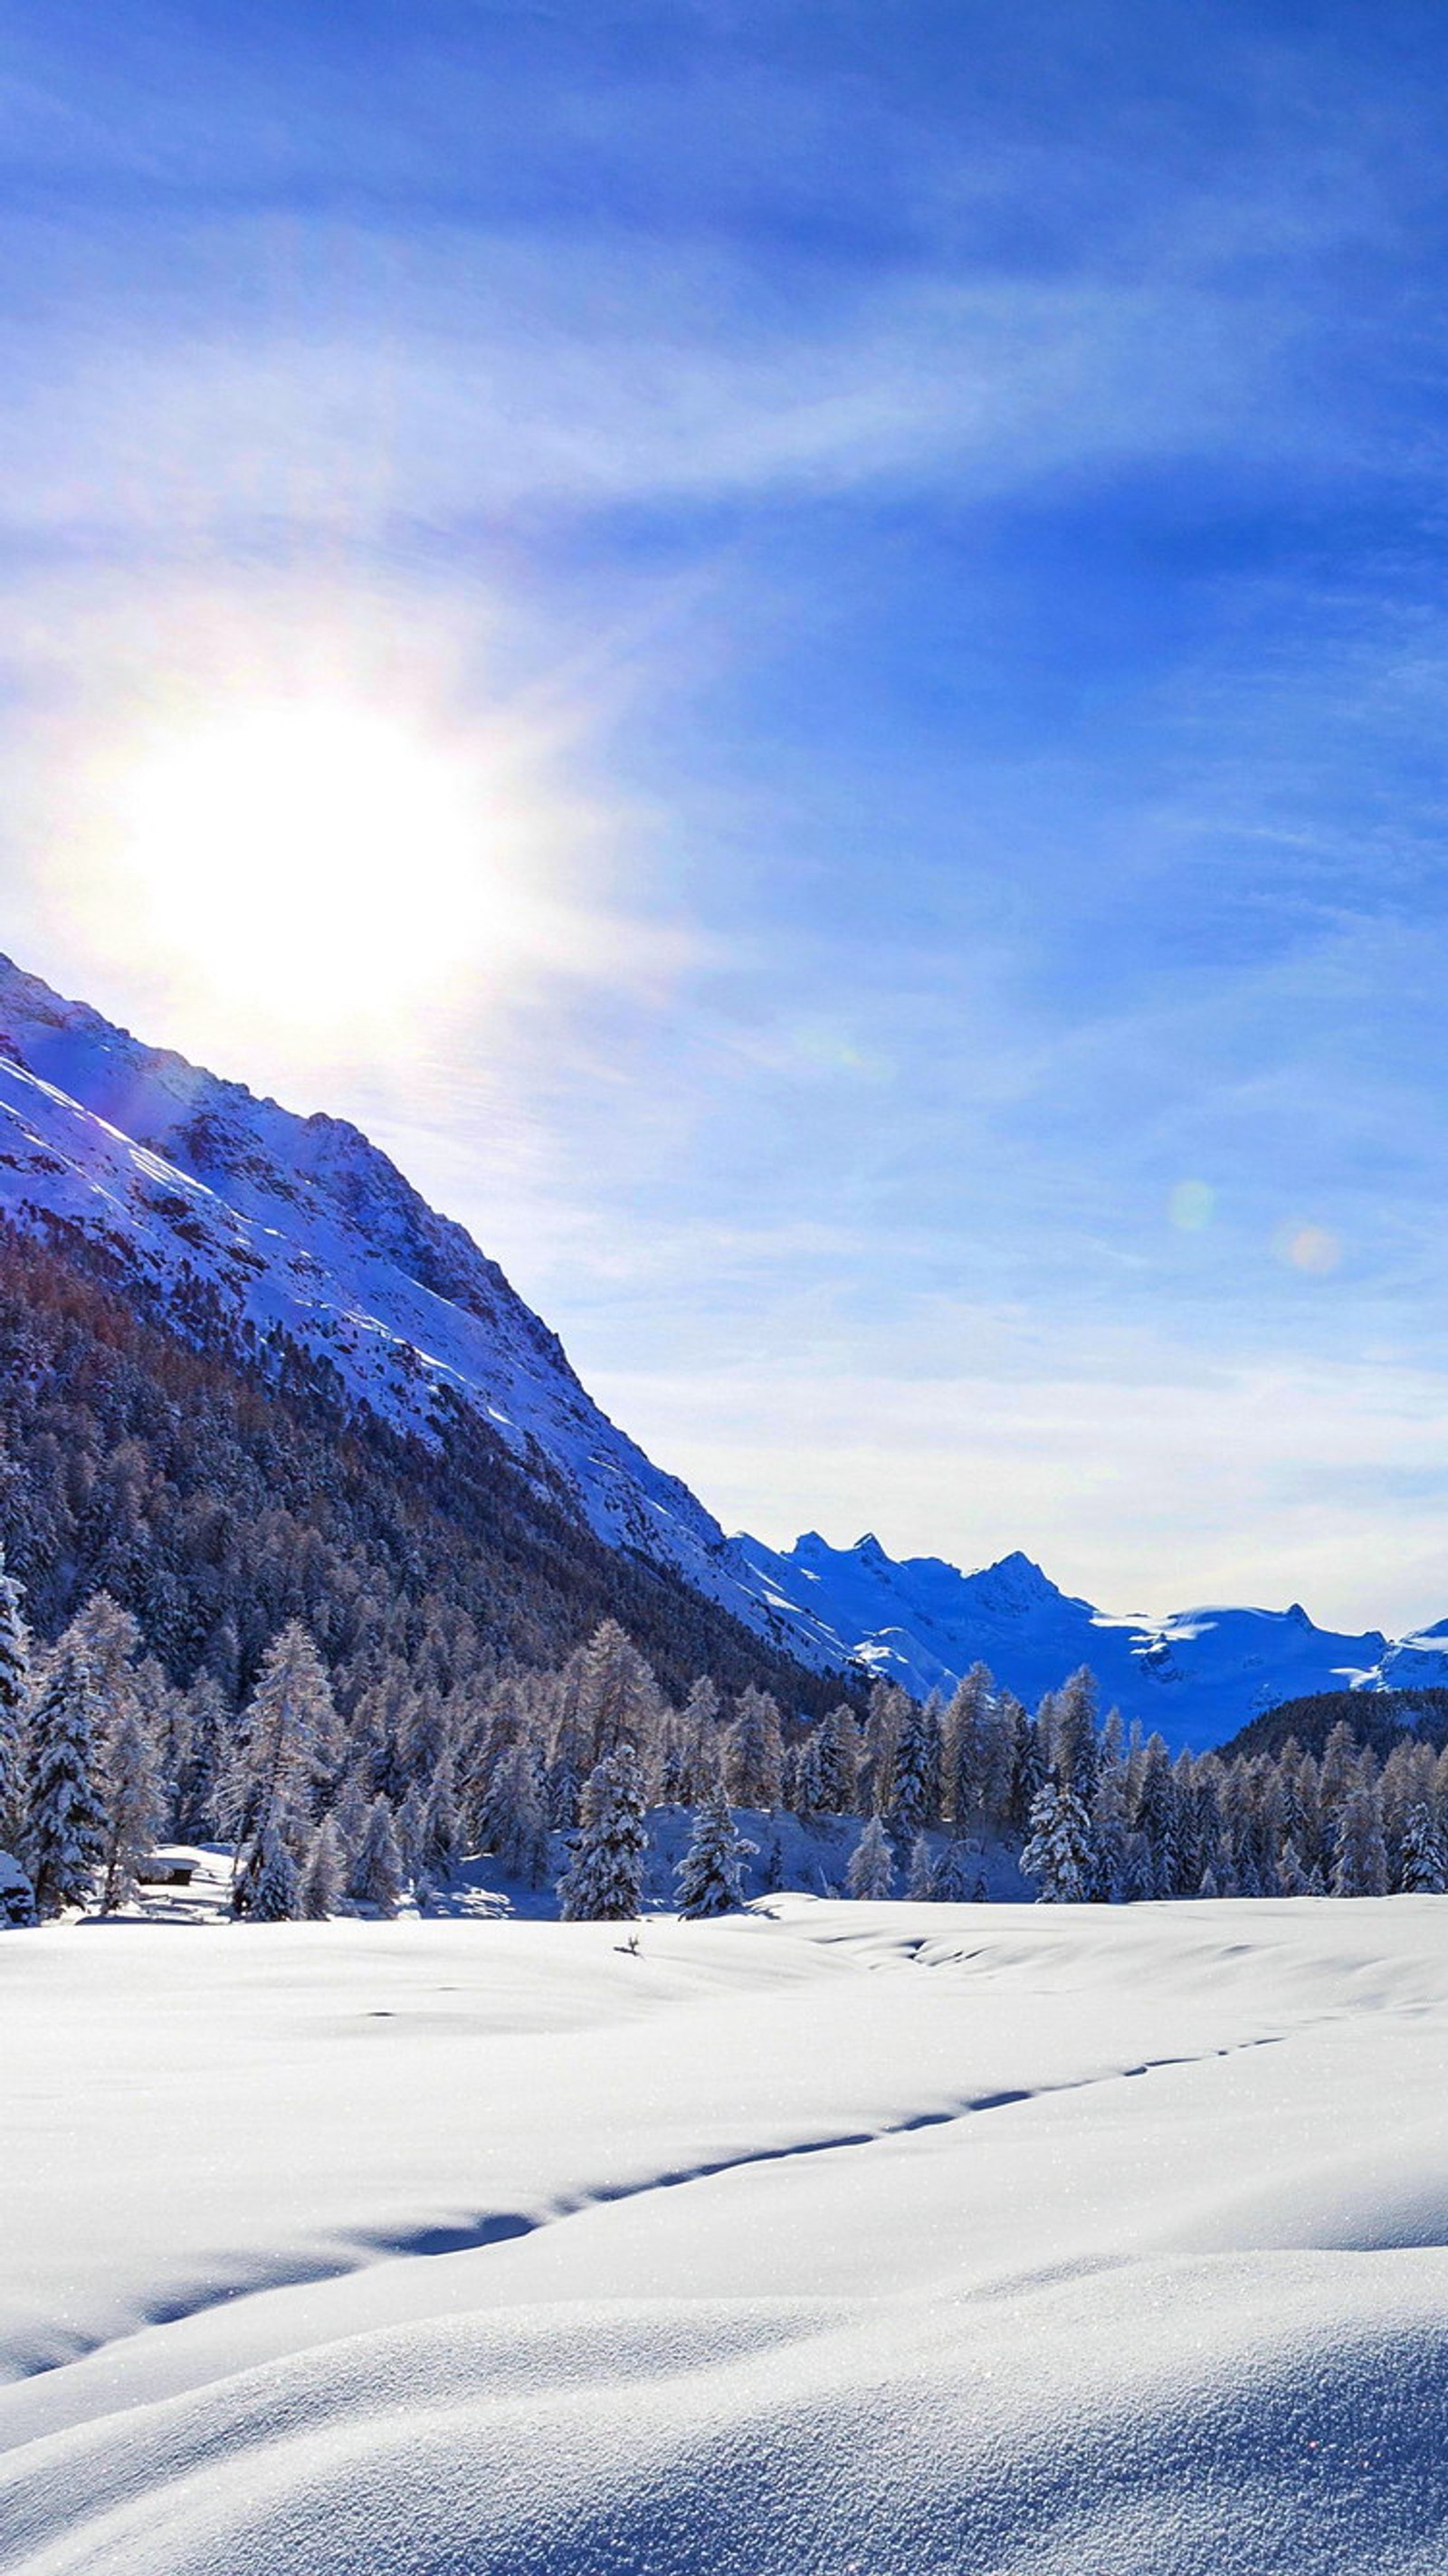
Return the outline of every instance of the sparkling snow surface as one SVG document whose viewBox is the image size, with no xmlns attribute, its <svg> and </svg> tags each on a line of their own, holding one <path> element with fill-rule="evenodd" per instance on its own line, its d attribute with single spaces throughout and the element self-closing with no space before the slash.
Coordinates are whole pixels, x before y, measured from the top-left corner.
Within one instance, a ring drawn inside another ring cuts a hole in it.
<svg viewBox="0 0 1448 2576">
<path fill-rule="evenodd" d="M 1325 2570 L 1439 2576 L 1448 2564 L 1448 1903 L 1430 1898 L 1088 1909 L 831 1905 L 787 1896 L 762 1915 L 702 1926 L 619 1927 L 417 1922 L 268 1927 L 69 1926 L 0 1940 L 5 1996 L 3 2342 L 12 2379 L 0 2392 L 0 2568 L 64 2576 L 364 2576 L 934 2576 L 1257 2576 Z"/>
</svg>

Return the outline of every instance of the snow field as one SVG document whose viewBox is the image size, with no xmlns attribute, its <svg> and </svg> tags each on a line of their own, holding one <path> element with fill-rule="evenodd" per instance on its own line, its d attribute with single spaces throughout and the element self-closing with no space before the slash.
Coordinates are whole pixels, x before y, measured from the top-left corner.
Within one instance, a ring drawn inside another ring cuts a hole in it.
<svg viewBox="0 0 1448 2576">
<path fill-rule="evenodd" d="M 622 2576 L 956 2576 L 1430 2573 L 1448 2566 L 1448 2091 L 1448 1906 L 1433 1897 L 1093 1909 L 833 1904 L 779 1897 L 764 1914 L 699 1925 L 649 1920 L 632 1957 L 620 1926 L 416 1921 L 258 1927 L 65 1926 L 5 1942 L 4 2349 L 13 2378 L 0 2393 L 0 2566 L 30 2576 L 251 2576 L 302 2567 L 321 2576 Z"/>
</svg>

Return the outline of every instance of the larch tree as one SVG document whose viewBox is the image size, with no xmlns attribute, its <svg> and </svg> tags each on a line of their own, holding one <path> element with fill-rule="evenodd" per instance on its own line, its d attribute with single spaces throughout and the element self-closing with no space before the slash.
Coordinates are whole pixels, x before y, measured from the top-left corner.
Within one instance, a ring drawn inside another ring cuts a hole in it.
<svg viewBox="0 0 1448 2576">
<path fill-rule="evenodd" d="M 328 1678 L 311 1638 L 300 1623 L 292 1622 L 276 1637 L 264 1656 L 254 1693 L 234 1733 L 215 1799 L 222 1828 L 234 1835 L 233 1906 L 237 1913 L 250 1911 L 253 1880 L 261 1865 L 261 1842 L 268 1829 L 295 1850 L 309 1835 L 315 1789 L 334 1759 L 338 1726 Z"/>
<path fill-rule="evenodd" d="M 738 1696 L 734 1721 L 728 1733 L 725 1757 L 725 1777 L 734 1804 L 768 1812 L 778 1806 L 781 1797 L 783 1749 L 779 1710 L 773 1697 L 749 1684 Z"/>
<path fill-rule="evenodd" d="M 333 1818 L 329 1815 L 323 1817 L 313 1837 L 299 1891 L 298 1909 L 302 1919 L 314 1921 L 326 1920 L 336 1914 L 343 1900 L 346 1876 L 345 1858 Z"/>
<path fill-rule="evenodd" d="M 1333 1894 L 1343 1897 L 1383 1896 L 1388 1891 L 1388 1861 L 1382 1830 L 1380 1804 L 1375 1787 L 1361 1781 L 1348 1791 L 1339 1814 L 1335 1840 Z"/>
<path fill-rule="evenodd" d="M 160 1767 L 151 1733 L 133 1699 L 110 1734 L 101 1763 L 100 1800 L 103 1814 L 100 1911 L 108 1914 L 131 1902 L 137 1891 L 140 1870 L 164 1824 L 165 1802 Z"/>
<path fill-rule="evenodd" d="M 934 1901 L 937 1895 L 936 1870 L 928 1844 L 923 1833 L 917 1835 L 911 1848 L 907 1881 L 907 1895 L 916 1900 Z"/>
</svg>

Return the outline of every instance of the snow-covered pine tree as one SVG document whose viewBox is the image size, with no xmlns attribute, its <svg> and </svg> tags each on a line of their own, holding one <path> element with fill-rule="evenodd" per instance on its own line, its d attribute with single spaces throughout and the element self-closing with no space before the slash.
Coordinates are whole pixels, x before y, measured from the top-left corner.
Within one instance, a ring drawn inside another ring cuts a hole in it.
<svg viewBox="0 0 1448 2576">
<path fill-rule="evenodd" d="M 906 1853 L 917 1835 L 939 1812 L 940 1778 L 939 1719 L 933 1704 L 908 1702 L 895 1737 L 880 1810 L 897 1853 Z"/>
<path fill-rule="evenodd" d="M 454 1790 L 453 1756 L 446 1749 L 440 1758 L 430 1786 L 423 1821 L 420 1857 L 422 1869 L 435 1886 L 447 1886 L 455 1877 L 462 1851 L 461 1825 Z"/>
<path fill-rule="evenodd" d="M 1062 1777 L 1049 1779 L 1038 1794 L 1031 1812 L 1031 1836 L 1020 1856 L 1020 1871 L 1038 1882 L 1038 1902 L 1081 1902 L 1087 1899 L 1095 1864 L 1089 1820 L 1080 1798 Z"/>
<path fill-rule="evenodd" d="M 111 1732 L 101 1763 L 100 1798 L 103 1813 L 100 1911 L 108 1914 L 131 1902 L 137 1891 L 140 1869 L 162 1828 L 165 1804 L 155 1748 L 139 1709 L 132 1700 Z"/>
<path fill-rule="evenodd" d="M 302 1919 L 314 1921 L 327 1920 L 336 1914 L 343 1900 L 346 1875 L 344 1856 L 333 1817 L 323 1817 L 313 1837 L 300 1887 L 298 1909 Z"/>
<path fill-rule="evenodd" d="M 861 1734 L 854 1712 L 848 1703 L 840 1703 L 823 1718 L 812 1732 L 811 1745 L 815 1753 L 821 1812 L 832 1814 L 855 1813 L 861 1758 Z"/>
<path fill-rule="evenodd" d="M 1404 1892 L 1442 1894 L 1448 1891 L 1448 1853 L 1431 1808 L 1424 1802 L 1411 1807 L 1405 1820 L 1402 1838 L 1399 1884 Z"/>
<path fill-rule="evenodd" d="M 1126 1774 L 1123 1760 L 1102 1757 L 1090 1810 L 1091 1839 L 1094 1856 L 1090 1895 L 1094 1902 L 1109 1903 L 1123 1895 L 1126 1874 L 1127 1834 L 1126 1807 Z"/>
<path fill-rule="evenodd" d="M 352 1890 L 356 1899 L 384 1919 L 395 1919 L 400 1909 L 404 1885 L 403 1865 L 390 1802 L 380 1792 L 369 1809 L 367 1824 L 352 1877 Z"/>
<path fill-rule="evenodd" d="M 93 1773 L 95 1736 L 101 1700 L 94 1676 L 79 1645 L 67 1632 L 48 1661 L 29 1731 L 29 1798 L 20 1856 L 30 1870 L 38 1912 L 43 1918 L 86 1902 L 102 1852 L 102 1816 Z"/>
<path fill-rule="evenodd" d="M 1334 1895 L 1341 1897 L 1365 1897 L 1386 1894 L 1388 1885 L 1388 1866 L 1376 1785 L 1361 1781 L 1348 1789 L 1339 1811 L 1335 1837 L 1335 1862 L 1332 1885 Z"/>
<path fill-rule="evenodd" d="M 846 1881 L 849 1896 L 859 1900 L 876 1900 L 889 1898 L 895 1886 L 896 1866 L 888 1835 L 880 1818 L 873 1815 L 866 1823 L 848 1865 Z"/>
<path fill-rule="evenodd" d="M 19 1583 L 5 1572 L 3 1552 L 0 1552 L 0 1849 L 11 1849 L 21 1836 L 25 1803 L 24 1762 L 25 1715 L 29 1691 L 29 1644 L 23 1613 L 23 1595 Z"/>
<path fill-rule="evenodd" d="M 697 1813 L 692 1839 L 675 1873 L 679 1914 L 686 1919 L 706 1919 L 738 1909 L 743 1902 L 742 1871 L 744 1861 L 755 1852 L 756 1846 L 738 1833 L 721 1787 L 707 1798 Z"/>
<path fill-rule="evenodd" d="M 973 1901 L 975 1888 L 980 1874 L 979 1855 L 960 1837 L 952 1837 L 946 1844 L 933 1873 L 933 1897 L 936 1902 L 961 1903 Z"/>
<path fill-rule="evenodd" d="M 1311 1893 L 1310 1884 L 1295 1841 L 1289 1836 L 1283 1845 L 1277 1861 L 1276 1873 L 1279 1893 L 1285 1897 L 1299 1897 Z"/>
<path fill-rule="evenodd" d="M 396 1830 L 405 1884 L 414 1884 L 422 1867 L 422 1852 L 426 1813 L 426 1797 L 419 1782 L 415 1778 L 409 1785 L 400 1807 L 396 1812 Z"/>
<path fill-rule="evenodd" d="M 488 1842 L 504 1874 L 537 1889 L 545 1882 L 549 1861 L 549 1842 L 545 1790 L 535 1754 L 528 1744 L 519 1742 L 504 1749 L 490 1785 L 486 1814 Z"/>
<path fill-rule="evenodd" d="M 298 1911 L 298 1874 L 295 1861 L 276 1824 L 269 1819 L 261 1828 L 254 1845 L 254 1859 L 249 1881 L 247 1913 L 252 1922 L 278 1922 L 294 1918 Z"/>
<path fill-rule="evenodd" d="M 570 1867 L 557 1884 L 563 1921 L 634 1919 L 638 1913 L 647 1840 L 644 1821 L 644 1801 L 637 1757 L 629 1745 L 623 1744 L 596 1765 L 584 1787 L 581 1818 Z"/>
</svg>

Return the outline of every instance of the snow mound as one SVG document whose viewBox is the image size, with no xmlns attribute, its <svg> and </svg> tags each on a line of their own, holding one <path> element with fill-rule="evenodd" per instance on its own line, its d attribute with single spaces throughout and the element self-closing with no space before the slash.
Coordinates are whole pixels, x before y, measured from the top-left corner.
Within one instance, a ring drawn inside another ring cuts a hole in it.
<svg viewBox="0 0 1448 2576">
<path fill-rule="evenodd" d="M 650 1920 L 634 1955 L 611 1926 L 412 1924 L 36 1933 L 19 1946 L 9 2017 L 0 2254 L 17 2378 L 0 2393 L 0 2566 L 11 2576 L 511 2576 L 844 2576 L 1087 2576 L 1439 2576 L 1448 2559 L 1448 2124 L 1441 2075 L 1448 2006 L 1444 1900 L 1242 1901 L 1119 1909 L 841 1905 L 781 1896 L 763 1913 L 700 1926 Z"/>
</svg>

